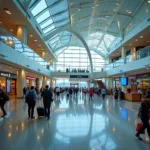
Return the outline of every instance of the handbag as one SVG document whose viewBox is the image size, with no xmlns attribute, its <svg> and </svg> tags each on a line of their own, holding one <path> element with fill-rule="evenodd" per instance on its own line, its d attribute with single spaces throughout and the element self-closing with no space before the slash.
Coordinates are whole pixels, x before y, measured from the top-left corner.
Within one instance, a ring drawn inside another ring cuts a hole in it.
<svg viewBox="0 0 150 150">
<path fill-rule="evenodd" d="M 143 124 L 142 123 L 138 123 L 136 129 L 137 132 L 140 131 L 141 127 L 142 129 Z M 143 130 L 141 134 L 145 134 L 145 130 Z"/>
</svg>

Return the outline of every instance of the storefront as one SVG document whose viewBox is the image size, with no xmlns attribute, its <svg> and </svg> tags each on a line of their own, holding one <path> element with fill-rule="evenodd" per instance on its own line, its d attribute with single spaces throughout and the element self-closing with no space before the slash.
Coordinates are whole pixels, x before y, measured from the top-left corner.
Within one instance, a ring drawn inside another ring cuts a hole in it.
<svg viewBox="0 0 150 150">
<path fill-rule="evenodd" d="M 15 74 L 10 73 L 6 72 L 1 72 L 0 70 L 0 86 L 3 90 L 5 92 L 11 95 L 16 95 L 16 83 L 17 75 Z"/>
<path fill-rule="evenodd" d="M 35 77 L 27 76 L 26 79 L 26 83 L 27 87 L 35 86 L 36 88 L 36 78 Z"/>
<path fill-rule="evenodd" d="M 145 73 L 147 74 L 140 74 L 136 76 L 137 80 L 137 81 L 139 84 L 138 83 L 138 88 L 141 88 L 144 94 L 149 87 L 150 89 L 150 73 Z"/>
</svg>

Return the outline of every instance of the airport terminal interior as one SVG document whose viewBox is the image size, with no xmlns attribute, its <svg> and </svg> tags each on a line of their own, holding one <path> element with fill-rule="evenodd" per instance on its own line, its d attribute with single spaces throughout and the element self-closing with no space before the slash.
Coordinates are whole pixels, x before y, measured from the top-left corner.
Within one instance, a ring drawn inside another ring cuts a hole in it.
<svg viewBox="0 0 150 150">
<path fill-rule="evenodd" d="M 143 122 L 137 114 L 141 111 L 142 103 L 146 106 L 144 111 L 149 111 L 149 105 L 146 105 L 150 96 L 150 0 L 0 0 L 0 117 L 0 150 L 150 150 L 150 138 L 147 131 L 150 130 L 150 125 L 139 137 L 137 134 L 137 128 Z M 26 100 L 33 86 L 36 97 L 34 97 L 35 106 L 34 108 L 34 114 L 28 115 L 29 102 Z M 50 101 L 50 117 L 44 111 L 45 106 L 43 93 L 47 90 L 45 85 L 48 85 L 48 92 L 52 94 Z M 39 110 L 42 110 L 44 115 L 40 114 Z M 3 93 L 5 97 L 5 101 L 2 97 Z"/>
</svg>

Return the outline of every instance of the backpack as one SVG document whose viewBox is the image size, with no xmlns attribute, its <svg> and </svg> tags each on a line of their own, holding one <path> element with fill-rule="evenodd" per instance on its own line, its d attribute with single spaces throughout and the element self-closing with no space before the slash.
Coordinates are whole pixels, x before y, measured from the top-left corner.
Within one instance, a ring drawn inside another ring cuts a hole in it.
<svg viewBox="0 0 150 150">
<path fill-rule="evenodd" d="M 25 102 L 29 104 L 35 103 L 34 102 L 34 93 L 33 95 L 34 91 L 29 91 L 29 92 L 26 96 Z"/>
</svg>

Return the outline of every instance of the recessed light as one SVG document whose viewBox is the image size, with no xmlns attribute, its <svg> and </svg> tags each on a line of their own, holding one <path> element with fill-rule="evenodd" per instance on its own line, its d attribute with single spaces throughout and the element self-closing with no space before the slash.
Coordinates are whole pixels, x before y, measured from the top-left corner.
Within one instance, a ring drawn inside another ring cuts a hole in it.
<svg viewBox="0 0 150 150">
<path fill-rule="evenodd" d="M 37 42 L 37 40 L 34 40 L 34 42 Z"/>
<path fill-rule="evenodd" d="M 33 37 L 33 35 L 30 35 L 30 37 Z"/>
<path fill-rule="evenodd" d="M 13 32 L 13 29 L 10 29 L 11 32 Z"/>
<path fill-rule="evenodd" d="M 1 25 L 3 23 L 1 22 L 0 22 Z"/>
<path fill-rule="evenodd" d="M 139 41 L 137 38 L 135 41 Z"/>
<path fill-rule="evenodd" d="M 131 45 L 133 44 L 128 44 Z"/>
<path fill-rule="evenodd" d="M 143 36 L 140 36 L 140 38 L 143 38 Z"/>
<path fill-rule="evenodd" d="M 40 43 L 39 46 L 40 47 L 41 47 Z"/>
<path fill-rule="evenodd" d="M 150 0 L 146 1 L 149 3 L 150 3 Z"/>
<path fill-rule="evenodd" d="M 5 12 L 9 15 L 11 15 L 11 12 L 6 8 L 4 8 Z"/>
</svg>

